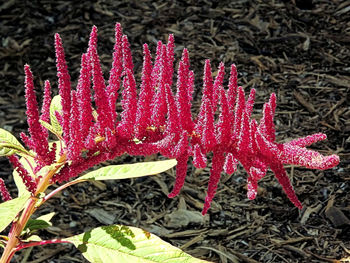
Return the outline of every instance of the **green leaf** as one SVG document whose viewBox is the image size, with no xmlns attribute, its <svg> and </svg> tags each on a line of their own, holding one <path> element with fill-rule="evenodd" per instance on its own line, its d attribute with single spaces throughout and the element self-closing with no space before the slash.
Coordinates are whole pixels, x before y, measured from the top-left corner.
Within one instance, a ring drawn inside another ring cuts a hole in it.
<svg viewBox="0 0 350 263">
<path fill-rule="evenodd" d="M 148 175 L 152 175 L 160 173 L 165 171 L 175 166 L 177 163 L 175 159 L 170 159 L 172 160 L 167 160 L 151 162 L 145 162 L 132 164 L 120 165 L 112 165 L 104 167 L 88 173 L 76 179 L 75 181 L 90 180 L 110 180 L 121 179 L 134 178 Z"/>
<path fill-rule="evenodd" d="M 192 263 L 209 262 L 203 260 L 197 259 L 164 241 L 158 237 L 146 231 L 139 228 L 119 225 L 112 225 L 96 228 L 82 234 L 63 239 L 66 241 L 72 242 L 83 254 L 85 258 L 94 263 L 115 263 L 113 262 L 124 263 L 136 262 L 143 263 L 154 263 L 158 262 L 165 263 L 177 263 L 181 262 Z"/>
<path fill-rule="evenodd" d="M 61 132 L 62 134 L 62 130 L 55 130 L 55 127 L 57 128 L 57 126 L 53 127 L 52 125 L 42 120 L 39 120 L 39 121 L 41 125 L 52 133 L 56 135 L 57 138 L 62 139 Z"/>
<path fill-rule="evenodd" d="M 62 133 L 62 128 L 57 119 L 56 116 L 55 112 L 58 111 L 56 112 L 62 113 L 62 110 L 61 99 L 60 95 L 57 95 L 53 97 L 53 98 L 50 105 L 50 119 L 51 125 L 54 131 L 58 133 L 57 134 L 61 135 Z"/>
<path fill-rule="evenodd" d="M 50 226 L 52 226 L 52 223 L 50 222 L 52 218 L 55 214 L 55 212 L 51 212 L 53 213 L 46 214 L 39 217 L 35 219 L 29 219 L 23 231 L 23 232 L 27 232 L 25 233 L 36 231 L 34 230 L 44 229 Z"/>
<path fill-rule="evenodd" d="M 15 154 L 13 153 L 17 153 L 21 155 L 31 155 L 10 132 L 0 128 L 0 156 L 9 156 Z"/>
<path fill-rule="evenodd" d="M 51 222 L 50 222 L 53 217 L 55 214 L 55 212 L 52 212 L 41 216 L 35 219 L 39 220 L 43 220 L 47 222 L 51 225 Z"/>
<path fill-rule="evenodd" d="M 31 236 L 24 240 L 21 241 L 26 242 L 39 242 L 43 240 L 38 236 L 36 235 L 31 235 Z"/>
<path fill-rule="evenodd" d="M 52 224 L 43 220 L 33 219 L 29 219 L 23 231 L 26 233 L 36 231 L 34 230 L 44 229 L 48 227 L 52 226 Z"/>
<path fill-rule="evenodd" d="M 24 195 L 14 199 L 5 202 L 0 204 L 0 232 L 1 232 L 14 220 L 17 215 L 24 207 L 27 201 L 30 196 L 29 192 L 28 194 L 24 194 Z"/>
</svg>

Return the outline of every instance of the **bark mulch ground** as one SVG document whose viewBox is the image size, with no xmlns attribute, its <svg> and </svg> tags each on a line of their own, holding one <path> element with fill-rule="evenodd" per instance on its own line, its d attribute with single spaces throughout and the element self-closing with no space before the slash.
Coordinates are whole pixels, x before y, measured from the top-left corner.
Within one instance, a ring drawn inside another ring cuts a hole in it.
<svg viewBox="0 0 350 263">
<path fill-rule="evenodd" d="M 289 166 L 287 170 L 304 207 L 301 211 L 291 205 L 271 172 L 259 183 L 259 196 L 253 202 L 246 199 L 246 173 L 240 169 L 232 176 L 223 175 L 216 197 L 206 217 L 197 216 L 204 201 L 209 169 L 197 170 L 191 166 L 185 187 L 179 196 L 173 199 L 166 198 L 174 180 L 174 171 L 143 179 L 75 185 L 54 198 L 40 210 L 39 214 L 55 211 L 54 226 L 39 233 L 43 238 L 66 237 L 97 226 L 118 223 L 141 227 L 150 231 L 194 256 L 217 262 L 350 262 L 350 97 L 350 1 L 328 0 L 302 0 L 173 1 L 60 1 L 23 1 L 9 0 L 0 2 L 0 127 L 10 130 L 17 136 L 26 129 L 23 67 L 25 63 L 31 64 L 37 87 L 43 87 L 44 80 L 49 79 L 53 84 L 57 80 L 56 75 L 53 37 L 55 32 L 60 33 L 63 40 L 72 80 L 76 81 L 79 71 L 80 55 L 86 50 L 90 28 L 95 24 L 99 30 L 99 51 L 106 76 L 110 67 L 115 23 L 120 22 L 131 43 L 136 71 L 140 72 L 142 61 L 142 44 L 148 42 L 154 53 L 157 39 L 166 41 L 169 33 L 174 33 L 178 59 L 184 46 L 190 50 L 191 66 L 196 74 L 195 107 L 198 107 L 201 93 L 201 76 L 205 59 L 210 58 L 215 69 L 222 60 L 227 67 L 233 62 L 238 66 L 239 82 L 247 90 L 257 88 L 257 99 L 254 116 L 259 118 L 263 104 L 272 92 L 276 92 L 278 99 L 276 119 L 278 142 L 317 132 L 325 132 L 329 140 L 311 146 L 325 154 L 338 153 L 342 159 L 340 165 L 332 170 L 316 171 Z M 13 262 L 86 262 L 78 250 L 69 245 L 52 245 L 18 253 Z M 2 157 L 0 175 L 10 187 L 12 194 L 16 194 L 9 163 Z M 141 160 L 124 155 L 113 163 L 130 163 Z"/>
</svg>

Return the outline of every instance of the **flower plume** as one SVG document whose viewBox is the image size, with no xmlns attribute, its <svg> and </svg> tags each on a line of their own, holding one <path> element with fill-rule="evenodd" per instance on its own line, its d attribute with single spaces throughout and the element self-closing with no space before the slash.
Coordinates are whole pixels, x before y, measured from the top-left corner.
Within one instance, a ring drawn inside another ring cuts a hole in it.
<svg viewBox="0 0 350 263">
<path fill-rule="evenodd" d="M 62 137 L 64 141 L 62 152 L 67 158 L 64 167 L 52 178 L 52 182 L 68 180 L 94 165 L 125 153 L 132 155 L 148 155 L 159 153 L 168 158 L 177 158 L 176 181 L 169 197 L 173 197 L 180 193 L 188 171 L 187 166 L 192 156 L 194 167 L 205 168 L 207 164 L 207 155 L 213 153 L 208 189 L 202 213 L 207 213 L 215 194 L 223 171 L 230 174 L 236 171 L 239 162 L 247 172 L 247 197 L 253 200 L 257 194 L 258 181 L 264 177 L 268 169 L 272 170 L 287 196 L 296 207 L 302 207 L 294 191 L 283 165 L 288 164 L 298 165 L 313 169 L 329 169 L 339 164 L 339 157 L 335 155 L 325 156 L 306 147 L 318 141 L 326 139 L 326 135 L 318 133 L 284 143 L 276 142 L 274 119 L 277 98 L 274 92 L 264 105 L 262 119 L 258 122 L 251 118 L 256 90 L 252 89 L 246 100 L 244 88 L 238 86 L 236 65 L 231 65 L 228 88 L 224 87 L 225 66 L 221 62 L 215 80 L 212 75 L 212 66 L 209 60 L 205 61 L 201 104 L 198 114 L 193 114 L 192 99 L 194 84 L 194 74 L 191 70 L 188 50 L 184 49 L 177 71 L 174 70 L 174 36 L 170 34 L 167 45 L 158 41 L 154 62 L 147 44 L 143 45 L 144 58 L 139 92 L 135 80 L 131 51 L 127 36 L 123 34 L 120 24 L 116 24 L 115 42 L 112 67 L 107 86 L 103 75 L 97 50 L 97 28 L 93 27 L 87 52 L 82 55 L 80 77 L 76 88 L 72 90 L 61 38 L 56 34 L 55 39 L 59 90 L 62 106 L 62 112 L 55 112 L 63 129 Z M 29 131 L 32 138 L 22 136 L 28 146 L 42 159 L 48 151 L 47 137 L 39 123 L 39 116 L 29 66 L 25 66 Z M 47 120 L 50 86 L 46 84 L 42 117 Z M 119 91 L 121 95 L 122 111 L 118 115 L 115 110 Z M 174 72 L 177 72 L 176 93 L 173 87 Z M 33 190 L 36 186 L 27 178 L 27 187 Z M 44 159 L 46 166 L 53 162 L 52 159 Z M 94 93 L 94 104 L 90 99 Z M 4 200 L 7 194 L 2 191 Z M 96 111 L 91 107 L 96 104 Z"/>
</svg>

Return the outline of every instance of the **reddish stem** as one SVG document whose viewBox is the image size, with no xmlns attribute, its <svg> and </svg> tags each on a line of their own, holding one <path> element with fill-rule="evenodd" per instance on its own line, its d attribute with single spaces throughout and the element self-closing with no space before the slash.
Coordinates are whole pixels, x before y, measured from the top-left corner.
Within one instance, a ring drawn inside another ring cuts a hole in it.
<svg viewBox="0 0 350 263">
<path fill-rule="evenodd" d="M 53 239 L 51 240 L 47 240 L 32 242 L 25 242 L 21 243 L 14 249 L 13 253 L 14 253 L 22 249 L 30 247 L 43 245 L 52 244 L 67 243 L 72 244 L 72 242 L 64 240 L 58 239 Z"/>
</svg>

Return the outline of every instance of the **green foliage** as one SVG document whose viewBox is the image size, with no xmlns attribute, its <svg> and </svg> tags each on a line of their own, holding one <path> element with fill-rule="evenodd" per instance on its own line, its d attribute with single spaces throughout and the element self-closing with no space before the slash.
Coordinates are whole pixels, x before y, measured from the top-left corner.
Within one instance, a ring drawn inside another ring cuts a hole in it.
<svg viewBox="0 0 350 263">
<path fill-rule="evenodd" d="M 51 212 L 51 213 L 43 215 L 35 219 L 29 219 L 23 231 L 24 232 L 28 234 L 28 233 L 32 233 L 37 230 L 44 229 L 50 226 L 52 226 L 52 223 L 50 222 L 52 218 L 55 214 L 55 212 Z"/>
<path fill-rule="evenodd" d="M 177 163 L 175 159 L 170 159 L 172 160 L 167 160 L 151 162 L 147 162 L 131 164 L 119 165 L 112 165 L 98 169 L 94 171 L 88 173 L 76 179 L 75 181 L 96 180 L 110 180 L 121 179 L 134 178 L 148 175 L 152 175 L 160 173 L 165 171 L 175 166 Z"/>
<path fill-rule="evenodd" d="M 86 259 L 94 263 L 115 263 L 113 262 L 124 263 L 136 262 L 145 263 L 161 263 L 165 262 L 170 263 L 177 263 L 181 262 L 192 263 L 209 262 L 203 260 L 197 259 L 164 241 L 158 237 L 146 231 L 139 228 L 120 225 L 110 225 L 112 226 L 99 227 L 81 234 L 64 239 L 66 241 L 72 242 L 83 254 Z"/>
<path fill-rule="evenodd" d="M 23 155 L 21 156 L 31 155 L 10 132 L 0 128 L 0 156 L 9 156 L 14 154 Z"/>
<path fill-rule="evenodd" d="M 17 215 L 24 207 L 26 203 L 30 196 L 29 191 L 27 194 L 23 194 L 23 195 L 17 198 L 4 202 L 0 204 L 0 232 L 1 232 L 15 219 Z"/>
<path fill-rule="evenodd" d="M 62 110 L 61 99 L 60 95 L 57 95 L 53 97 L 53 98 L 50 105 L 50 120 L 52 129 L 54 134 L 58 134 L 60 136 L 62 133 L 62 128 L 58 121 L 56 117 L 56 113 L 54 112 L 62 113 Z M 51 132 L 51 129 L 50 130 Z"/>
</svg>

